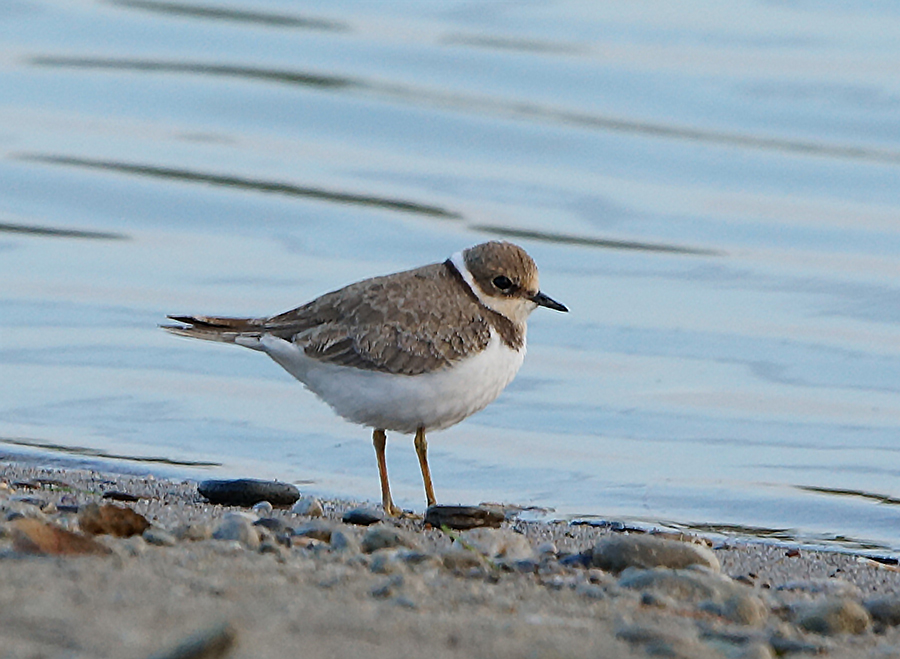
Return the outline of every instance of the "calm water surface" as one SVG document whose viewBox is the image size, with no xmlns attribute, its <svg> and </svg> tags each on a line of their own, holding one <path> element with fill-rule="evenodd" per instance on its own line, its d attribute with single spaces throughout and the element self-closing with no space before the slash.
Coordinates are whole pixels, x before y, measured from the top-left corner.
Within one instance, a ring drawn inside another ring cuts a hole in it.
<svg viewBox="0 0 900 659">
<path fill-rule="evenodd" d="M 437 496 L 447 503 L 494 500 L 553 509 L 555 515 L 646 521 L 900 553 L 900 40 L 900 9 L 893 2 L 626 2 L 330 2 L 191 0 L 7 0 L 0 4 L 0 454 L 207 476 L 262 476 L 300 482 L 312 492 L 378 499 L 377 478 L 368 431 L 343 422 L 273 363 L 248 350 L 179 340 L 156 329 L 166 313 L 269 315 L 357 279 L 436 261 L 476 241 L 505 236 L 526 246 L 541 267 L 543 290 L 571 307 L 568 316 L 539 310 L 531 317 L 528 358 L 518 378 L 494 405 L 430 440 Z M 387 453 L 397 502 L 422 510 L 420 478 L 411 439 L 394 435 Z"/>
</svg>

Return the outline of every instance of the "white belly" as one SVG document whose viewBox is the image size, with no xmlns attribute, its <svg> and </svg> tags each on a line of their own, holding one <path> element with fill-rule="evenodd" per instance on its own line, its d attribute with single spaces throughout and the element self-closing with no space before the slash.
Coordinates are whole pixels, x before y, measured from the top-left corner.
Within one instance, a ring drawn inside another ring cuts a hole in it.
<svg viewBox="0 0 900 659">
<path fill-rule="evenodd" d="M 508 348 L 494 332 L 486 349 L 452 367 L 431 373 L 411 376 L 363 370 L 320 362 L 306 356 L 300 348 L 291 342 L 268 335 L 263 336 L 254 347 L 263 351 L 327 403 L 344 419 L 370 427 L 413 434 L 419 427 L 431 430 L 446 428 L 482 409 L 495 399 L 516 375 L 524 359 L 525 346 L 519 352 Z"/>
</svg>

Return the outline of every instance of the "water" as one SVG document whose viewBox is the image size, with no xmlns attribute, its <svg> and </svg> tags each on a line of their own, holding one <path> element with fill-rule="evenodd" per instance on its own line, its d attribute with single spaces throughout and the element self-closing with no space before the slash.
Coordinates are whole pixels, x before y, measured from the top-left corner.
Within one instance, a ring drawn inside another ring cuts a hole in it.
<svg viewBox="0 0 900 659">
<path fill-rule="evenodd" d="M 167 313 L 271 315 L 354 280 L 440 260 L 460 248 L 497 236 L 524 244 L 542 269 L 542 289 L 571 308 L 566 316 L 539 309 L 532 317 L 526 366 L 502 397 L 482 413 L 429 439 L 436 489 L 443 502 L 501 501 L 553 509 L 553 515 L 633 520 L 900 553 L 900 259 L 900 10 L 892 3 L 721 2 L 541 3 L 385 2 L 6 0 L 0 14 L 0 454 L 191 475 L 279 477 L 320 493 L 378 499 L 377 476 L 368 432 L 340 420 L 273 363 L 248 350 L 176 339 L 156 329 Z M 422 510 L 423 494 L 411 440 L 389 437 L 388 460 L 397 503 Z"/>
</svg>

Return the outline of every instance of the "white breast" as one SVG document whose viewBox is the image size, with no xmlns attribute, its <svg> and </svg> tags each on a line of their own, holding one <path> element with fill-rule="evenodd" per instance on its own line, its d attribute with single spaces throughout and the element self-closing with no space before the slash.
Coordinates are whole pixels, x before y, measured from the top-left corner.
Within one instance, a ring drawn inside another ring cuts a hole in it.
<svg viewBox="0 0 900 659">
<path fill-rule="evenodd" d="M 511 349 L 492 331 L 490 343 L 485 350 L 449 368 L 420 375 L 397 375 L 324 363 L 307 357 L 296 344 L 270 335 L 264 335 L 257 346 L 327 403 L 343 418 L 361 425 L 412 434 L 420 427 L 430 430 L 446 428 L 482 409 L 495 399 L 514 377 L 522 364 L 526 347 L 518 351 Z"/>
</svg>

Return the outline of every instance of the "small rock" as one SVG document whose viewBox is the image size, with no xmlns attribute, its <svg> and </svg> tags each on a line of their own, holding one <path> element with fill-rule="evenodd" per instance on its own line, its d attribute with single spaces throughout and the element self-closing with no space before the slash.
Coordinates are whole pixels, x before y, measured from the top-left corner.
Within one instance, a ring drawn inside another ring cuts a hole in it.
<svg viewBox="0 0 900 659">
<path fill-rule="evenodd" d="M 238 541 L 242 545 L 248 549 L 255 550 L 259 548 L 260 538 L 258 533 L 251 520 L 243 515 L 235 513 L 229 513 L 224 516 L 221 521 L 212 534 L 213 539 L 231 541 Z"/>
<path fill-rule="evenodd" d="M 151 526 L 143 532 L 142 537 L 146 543 L 157 546 L 175 546 L 177 543 L 177 538 L 171 533 L 159 527 Z"/>
<path fill-rule="evenodd" d="M 120 541 L 120 548 L 125 555 L 132 557 L 140 556 L 145 553 L 148 543 L 144 540 L 142 536 L 132 536 L 132 537 L 124 539 Z"/>
<path fill-rule="evenodd" d="M 360 551 L 360 544 L 349 528 L 344 527 L 335 529 L 331 534 L 329 546 L 332 551 L 350 554 L 358 554 Z"/>
<path fill-rule="evenodd" d="M 109 534 L 118 537 L 129 537 L 135 535 L 140 535 L 150 526 L 150 522 L 142 515 L 129 508 L 110 504 L 100 505 L 93 503 L 85 506 L 78 512 L 78 523 L 83 532 L 93 535 Z"/>
<path fill-rule="evenodd" d="M 682 627 L 659 627 L 648 624 L 626 624 L 619 627 L 616 632 L 616 637 L 630 643 L 643 646 L 647 654 L 687 659 L 696 659 L 700 657 L 709 657 L 712 653 L 700 643 L 699 639 L 686 628 Z"/>
<path fill-rule="evenodd" d="M 474 569 L 484 569 L 487 565 L 486 558 L 480 553 L 474 550 L 466 548 L 455 542 L 451 547 L 440 553 L 440 557 L 445 568 L 456 571 L 466 571 Z"/>
<path fill-rule="evenodd" d="M 262 554 L 272 554 L 280 558 L 285 558 L 285 550 L 275 538 L 268 538 L 260 542 L 259 549 L 258 551 Z"/>
<path fill-rule="evenodd" d="M 293 536 L 313 538 L 330 544 L 332 534 L 335 528 L 334 523 L 324 520 L 312 520 L 296 528 L 293 533 Z"/>
<path fill-rule="evenodd" d="M 268 517 L 264 517 L 252 522 L 255 526 L 264 528 L 268 531 L 275 535 L 286 534 L 293 534 L 293 529 L 289 526 L 280 518 Z"/>
<path fill-rule="evenodd" d="M 211 539 L 213 534 L 213 528 L 211 524 L 206 522 L 197 522 L 189 524 L 182 524 L 174 529 L 173 534 L 178 540 L 197 541 L 201 541 Z"/>
<path fill-rule="evenodd" d="M 579 582 L 575 588 L 575 594 L 598 600 L 606 599 L 608 596 L 605 589 L 601 586 L 588 582 Z"/>
<path fill-rule="evenodd" d="M 375 552 L 372 557 L 372 560 L 369 566 L 370 571 L 377 574 L 394 574 L 402 571 L 402 564 L 399 562 L 397 549 L 386 549 Z"/>
<path fill-rule="evenodd" d="M 102 493 L 102 498 L 123 502 L 136 502 L 140 500 L 140 497 L 126 492 L 114 490 L 109 490 Z"/>
<path fill-rule="evenodd" d="M 384 599 L 393 596 L 404 583 L 404 576 L 397 574 L 399 575 L 393 575 L 373 587 L 370 591 L 371 596 L 377 599 Z"/>
<path fill-rule="evenodd" d="M 782 591 L 794 591 L 805 592 L 813 594 L 824 594 L 836 597 L 847 597 L 858 599 L 862 598 L 862 593 L 858 586 L 843 579 L 832 578 L 830 579 L 815 579 L 791 581 L 780 586 L 777 590 Z"/>
<path fill-rule="evenodd" d="M 509 561 L 529 560 L 534 558 L 534 553 L 529 542 L 525 536 L 508 529 L 477 528 L 460 533 L 459 542 L 472 548 L 489 558 L 505 559 Z"/>
<path fill-rule="evenodd" d="M 235 629 L 227 624 L 219 624 L 191 635 L 170 649 L 154 654 L 147 659 L 219 659 L 227 655 L 235 643 L 237 636 Z"/>
<path fill-rule="evenodd" d="M 349 510 L 341 517 L 344 523 L 363 526 L 369 526 L 383 520 L 383 514 L 379 511 L 368 508 L 362 507 Z"/>
<path fill-rule="evenodd" d="M 871 624 L 871 618 L 868 611 L 859 603 L 854 600 L 845 598 L 834 598 L 823 601 L 797 605 L 794 610 L 794 617 L 796 624 L 805 630 L 824 635 L 849 634 L 861 634 L 868 630 Z"/>
<path fill-rule="evenodd" d="M 711 550 L 702 546 L 680 541 L 658 538 L 647 535 L 618 535 L 602 539 L 592 549 L 592 566 L 617 573 L 629 567 L 634 567 L 647 569 L 657 567 L 684 568 L 694 565 L 700 565 L 716 572 L 720 570 L 719 561 Z"/>
<path fill-rule="evenodd" d="M 365 553 L 371 553 L 377 550 L 382 549 L 402 546 L 412 549 L 418 549 L 418 543 L 408 534 L 400 529 L 394 527 L 383 525 L 369 527 L 363 537 L 360 544 L 361 550 Z"/>
<path fill-rule="evenodd" d="M 895 626 L 900 625 L 900 596 L 893 595 L 864 601 L 864 605 L 874 621 L 887 626 Z"/>
<path fill-rule="evenodd" d="M 252 506 L 251 511 L 260 516 L 266 516 L 270 515 L 273 511 L 273 505 L 268 501 L 260 501 Z"/>
<path fill-rule="evenodd" d="M 215 504 L 249 507 L 262 501 L 267 501 L 274 506 L 290 506 L 300 498 L 300 492 L 294 485 L 282 482 L 251 479 L 237 479 L 235 480 L 209 480 L 201 482 L 198 486 L 199 493 Z"/>
<path fill-rule="evenodd" d="M 67 555 L 82 554 L 109 554 L 110 550 L 90 537 L 77 534 L 32 518 L 21 518 L 11 523 L 11 532 L 13 540 L 13 549 L 18 552 L 29 554 Z"/>
<path fill-rule="evenodd" d="M 304 496 L 297 501 L 291 509 L 291 513 L 314 518 L 323 517 L 324 511 L 322 504 L 317 498 L 310 496 Z"/>
<path fill-rule="evenodd" d="M 424 522 L 436 528 L 446 527 L 457 530 L 464 530 L 483 527 L 499 527 L 505 519 L 504 512 L 481 506 L 456 506 L 432 505 L 426 511 Z"/>
</svg>

